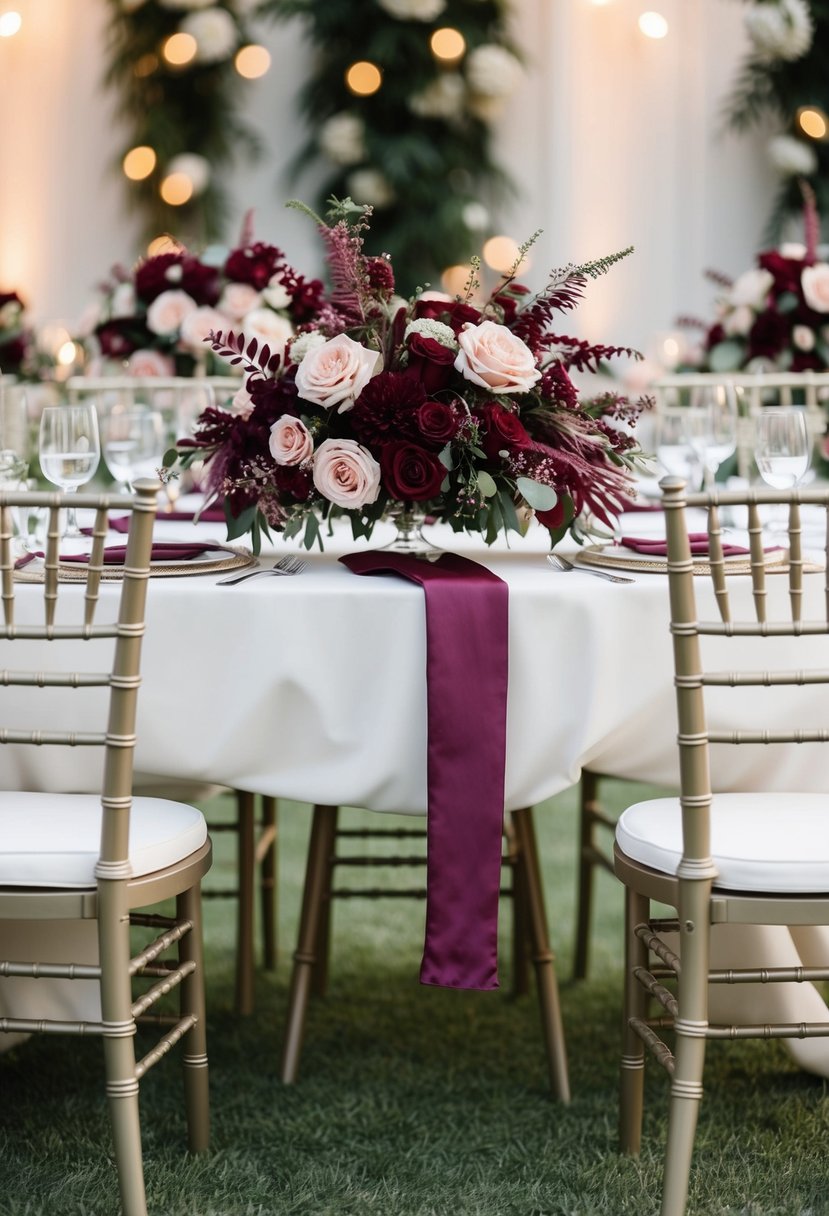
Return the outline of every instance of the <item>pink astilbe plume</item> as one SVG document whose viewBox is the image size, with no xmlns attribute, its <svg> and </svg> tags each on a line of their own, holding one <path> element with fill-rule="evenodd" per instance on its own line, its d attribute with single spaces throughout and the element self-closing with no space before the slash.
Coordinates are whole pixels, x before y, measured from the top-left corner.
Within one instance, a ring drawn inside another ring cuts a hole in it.
<svg viewBox="0 0 829 1216">
<path fill-rule="evenodd" d="M 817 259 L 817 249 L 820 238 L 820 220 L 817 209 L 815 192 L 807 181 L 801 179 L 799 184 L 804 203 L 803 215 L 804 231 L 804 240 L 806 247 L 805 261 L 810 265 L 814 264 Z"/>
</svg>

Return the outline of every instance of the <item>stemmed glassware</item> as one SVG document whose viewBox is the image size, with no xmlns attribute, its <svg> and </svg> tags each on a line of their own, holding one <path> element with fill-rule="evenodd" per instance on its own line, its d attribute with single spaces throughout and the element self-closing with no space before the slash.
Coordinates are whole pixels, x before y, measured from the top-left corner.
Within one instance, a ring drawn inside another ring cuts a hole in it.
<svg viewBox="0 0 829 1216">
<path fill-rule="evenodd" d="M 693 391 L 690 407 L 689 425 L 692 445 L 697 453 L 703 472 L 703 488 L 708 488 L 714 483 L 718 469 L 736 451 L 738 418 L 736 393 L 732 385 L 723 383 L 702 387 Z"/>
<path fill-rule="evenodd" d="M 657 476 L 662 477 L 665 473 L 681 477 L 689 484 L 696 485 L 700 476 L 701 461 L 693 439 L 694 434 L 690 410 L 683 406 L 670 406 L 662 409 L 656 416 L 654 433 L 655 453 L 658 465 Z"/>
<path fill-rule="evenodd" d="M 810 443 L 804 410 L 794 407 L 775 408 L 763 407 L 755 419 L 755 460 L 759 473 L 766 484 L 775 489 L 790 489 L 799 484 L 808 470 L 810 459 Z M 782 523 L 779 519 L 770 522 L 769 531 L 784 531 Z"/>
<path fill-rule="evenodd" d="M 145 406 L 137 405 L 128 407 L 115 406 L 105 418 L 102 425 L 102 443 L 104 460 L 112 476 L 127 492 L 131 492 L 135 481 L 143 477 L 156 477 L 165 451 L 165 432 L 162 414 Z"/>
<path fill-rule="evenodd" d="M 41 417 L 39 447 L 39 456 L 42 473 L 51 482 L 67 493 L 74 493 L 91 479 L 96 471 L 100 460 L 100 442 L 96 407 L 93 403 L 85 403 L 45 407 Z M 88 546 L 87 539 L 79 529 L 74 507 L 67 507 L 63 541 L 68 541 L 73 551 L 84 551 Z"/>
</svg>

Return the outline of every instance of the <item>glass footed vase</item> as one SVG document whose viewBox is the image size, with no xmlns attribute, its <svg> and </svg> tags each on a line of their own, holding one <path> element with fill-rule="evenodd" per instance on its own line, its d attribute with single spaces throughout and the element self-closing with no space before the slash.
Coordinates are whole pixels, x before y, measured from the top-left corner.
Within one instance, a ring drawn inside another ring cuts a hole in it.
<svg viewBox="0 0 829 1216">
<path fill-rule="evenodd" d="M 435 545 L 424 536 L 422 530 L 427 518 L 424 510 L 402 503 L 391 506 L 384 517 L 394 523 L 397 535 L 389 542 L 379 547 L 379 551 L 405 554 L 429 561 L 436 561 L 444 551 Z"/>
</svg>

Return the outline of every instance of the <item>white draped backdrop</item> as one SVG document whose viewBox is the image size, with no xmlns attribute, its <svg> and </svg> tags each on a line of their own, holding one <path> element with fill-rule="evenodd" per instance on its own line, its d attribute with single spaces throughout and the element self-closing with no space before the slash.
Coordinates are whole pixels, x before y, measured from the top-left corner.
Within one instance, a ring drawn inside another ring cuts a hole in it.
<svg viewBox="0 0 829 1216">
<path fill-rule="evenodd" d="M 632 243 L 637 253 L 593 290 L 569 328 L 587 337 L 649 347 L 655 335 L 671 329 L 678 313 L 709 313 L 712 293 L 702 274 L 710 266 L 735 274 L 747 266 L 759 245 L 775 181 L 760 137 L 718 136 L 720 106 L 744 49 L 741 5 L 728 0 L 618 0 L 598 7 L 588 0 L 514 0 L 514 30 L 528 57 L 528 75 L 497 125 L 499 157 L 520 185 L 519 197 L 498 228 L 521 240 L 543 227 L 528 280 L 538 288 L 550 267 L 598 256 Z M 121 182 L 110 167 L 120 145 L 109 98 L 102 93 L 104 0 L 17 0 L 25 22 L 19 34 L 0 43 L 0 288 L 23 291 L 38 322 L 74 319 L 114 261 L 131 261 L 138 249 Z M 261 24 L 258 34 L 274 56 L 270 74 L 249 86 L 249 116 L 266 140 L 267 156 L 257 165 L 241 164 L 235 175 L 233 236 L 246 208 L 255 207 L 257 236 L 280 245 L 302 270 L 318 270 L 319 251 L 307 220 L 282 208 L 286 197 L 312 197 L 313 181 L 289 182 L 284 169 L 302 137 L 294 102 L 309 55 L 300 24 Z M 669 21 L 669 36 L 657 42 L 641 35 L 636 20 L 644 8 L 657 8 Z"/>
</svg>

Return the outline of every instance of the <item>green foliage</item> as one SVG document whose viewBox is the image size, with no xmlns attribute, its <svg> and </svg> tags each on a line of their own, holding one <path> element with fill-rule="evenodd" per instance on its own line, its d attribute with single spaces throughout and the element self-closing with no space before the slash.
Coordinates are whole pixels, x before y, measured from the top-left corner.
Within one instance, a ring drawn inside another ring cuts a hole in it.
<svg viewBox="0 0 829 1216">
<path fill-rule="evenodd" d="M 808 0 L 815 33 L 810 48 L 803 56 L 792 60 L 780 58 L 769 59 L 754 53 L 749 54 L 741 65 L 734 84 L 723 105 L 722 118 L 724 126 L 738 132 L 745 132 L 771 120 L 779 126 L 780 132 L 798 139 L 816 155 L 817 167 L 806 179 L 814 190 L 819 214 L 829 217 L 829 141 L 808 138 L 799 128 L 796 118 L 800 107 L 816 107 L 829 116 L 829 0 Z M 769 245 L 778 243 L 788 220 L 802 213 L 803 199 L 797 175 L 785 176 L 772 202 L 763 241 Z"/>
<path fill-rule="evenodd" d="M 374 205 L 371 252 L 390 252 L 399 289 L 406 295 L 426 282 L 437 284 L 445 267 L 468 261 L 488 232 L 480 230 L 474 216 L 481 203 L 492 209 L 513 189 L 492 155 L 489 107 L 494 99 L 470 91 L 467 69 L 470 55 L 485 45 L 500 48 L 520 58 L 506 31 L 509 0 L 449 0 L 434 21 L 396 19 L 376 0 L 352 0 L 347 4 L 323 0 L 265 0 L 262 11 L 279 19 L 302 18 L 313 55 L 311 72 L 297 103 L 308 128 L 308 136 L 292 167 L 293 172 L 321 163 L 329 169 L 319 193 L 320 204 L 331 193 Z M 359 120 L 362 146 L 342 163 L 335 163 L 325 151 L 325 123 L 344 114 Z M 461 97 L 455 112 L 442 118 L 414 112 L 411 101 L 450 77 Z M 429 37 L 439 27 L 452 27 L 464 35 L 467 51 L 460 64 L 442 68 L 430 50 Z M 384 75 L 380 89 L 369 97 L 352 96 L 345 83 L 345 73 L 351 64 L 364 59 L 378 65 Z M 365 170 L 381 174 L 391 197 L 386 205 L 356 188 Z"/>
<path fill-rule="evenodd" d="M 258 136 L 240 116 L 240 104 L 247 82 L 237 73 L 232 59 L 236 49 L 250 42 L 246 19 L 230 0 L 217 0 L 216 7 L 230 16 L 238 31 L 238 43 L 225 57 L 212 61 L 193 60 L 179 69 L 167 66 L 159 50 L 167 37 L 177 32 L 187 11 L 168 8 L 153 0 L 128 8 L 119 0 L 106 0 L 109 11 L 104 84 L 115 97 L 115 113 L 126 135 L 112 168 L 120 175 L 123 155 L 135 146 L 150 146 L 158 156 L 155 170 L 139 183 L 122 178 L 129 209 L 140 214 L 142 235 L 149 239 L 167 231 L 183 242 L 198 247 L 223 236 L 229 208 L 222 177 L 240 154 L 255 158 L 262 152 Z M 158 190 L 172 158 L 184 154 L 194 154 L 207 160 L 210 176 L 205 188 L 182 206 L 169 206 L 161 197 Z"/>
</svg>

